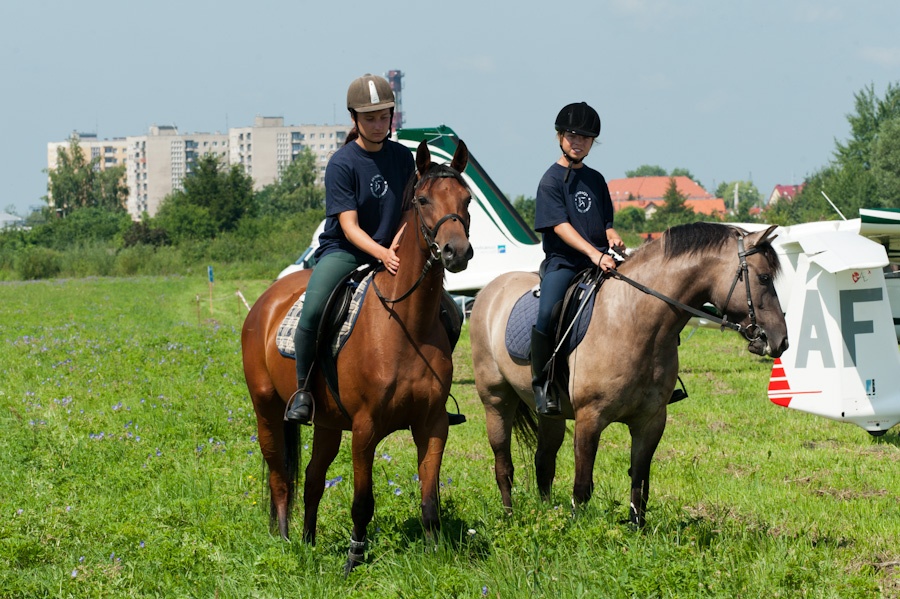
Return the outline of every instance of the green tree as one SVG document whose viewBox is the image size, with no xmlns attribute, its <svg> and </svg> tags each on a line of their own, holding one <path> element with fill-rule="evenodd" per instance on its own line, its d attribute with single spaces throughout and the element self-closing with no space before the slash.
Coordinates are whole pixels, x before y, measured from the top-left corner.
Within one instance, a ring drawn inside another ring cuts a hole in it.
<svg viewBox="0 0 900 599">
<path fill-rule="evenodd" d="M 823 195 L 828 196 L 846 218 L 855 218 L 860 208 L 900 207 L 900 124 L 900 86 L 889 83 L 883 98 L 876 97 L 873 84 L 855 94 L 855 113 L 847 115 L 851 131 L 851 137 L 844 142 L 837 142 L 833 161 L 808 177 L 802 191 L 791 201 L 780 201 L 765 211 L 766 222 L 785 225 L 800 222 L 840 218 Z"/>
<path fill-rule="evenodd" d="M 212 239 L 219 231 L 212 219 L 209 209 L 192 203 L 182 190 L 171 194 L 164 199 L 150 226 L 164 231 L 168 238 L 177 243 L 187 240 L 205 240 Z"/>
<path fill-rule="evenodd" d="M 672 177 L 683 176 L 687 177 L 697 183 L 700 184 L 699 180 L 693 174 L 689 169 L 685 168 L 674 168 L 669 175 Z"/>
<path fill-rule="evenodd" d="M 259 214 L 265 216 L 281 216 L 324 207 L 324 188 L 316 185 L 316 157 L 310 148 L 305 147 L 288 166 L 287 165 L 276 182 L 265 187 L 257 195 L 257 200 L 259 207 Z"/>
<path fill-rule="evenodd" d="M 872 148 L 872 170 L 881 204 L 887 207 L 900 208 L 900 117 L 895 117 L 882 123 Z"/>
<path fill-rule="evenodd" d="M 644 232 L 647 222 L 645 211 L 635 206 L 628 206 L 616 212 L 614 220 L 616 230 L 620 232 L 625 231 L 636 232 Z"/>
<path fill-rule="evenodd" d="M 881 125 L 887 121 L 900 117 L 900 86 L 893 84 L 888 84 L 884 98 L 878 98 L 875 93 L 873 85 L 868 86 L 855 95 L 855 103 L 856 113 L 847 115 L 851 130 L 851 138 L 844 144 L 838 142 L 835 154 L 838 164 L 843 167 L 855 163 L 869 169 L 872 164 L 872 154 L 873 146 L 880 132 Z"/>
<path fill-rule="evenodd" d="M 533 229 L 535 221 L 535 207 L 536 205 L 535 198 L 528 198 L 523 195 L 518 195 L 513 202 L 513 206 L 527 224 Z"/>
<path fill-rule="evenodd" d="M 77 136 L 72 136 L 68 148 L 61 147 L 57 149 L 57 168 L 44 170 L 48 175 L 48 195 L 45 199 L 50 207 L 63 216 L 77 209 L 95 207 L 110 210 L 125 210 L 127 195 L 127 188 L 124 182 L 125 166 L 121 165 L 103 170 L 100 169 L 100 157 L 89 160 L 80 145 Z"/>
<path fill-rule="evenodd" d="M 667 174 L 666 170 L 657 165 L 642 165 L 632 171 L 626 171 L 625 175 L 627 178 L 657 176 L 666 176 Z"/>
<path fill-rule="evenodd" d="M 697 217 L 693 210 L 686 205 L 687 196 L 679 191 L 676 182 L 674 178 L 670 178 L 668 187 L 663 197 L 664 203 L 658 206 L 656 210 L 649 219 L 648 224 L 651 229 L 659 231 L 664 230 L 672 226 L 696 221 Z"/>
<path fill-rule="evenodd" d="M 762 207 L 762 197 L 759 191 L 751 181 L 732 181 L 721 183 L 717 188 L 715 193 L 717 197 L 722 198 L 732 215 L 733 219 L 738 222 L 751 222 L 758 219 L 755 216 L 751 216 L 750 212 L 753 207 Z M 737 188 L 738 200 L 737 211 L 734 211 L 734 197 Z"/>
<path fill-rule="evenodd" d="M 226 166 L 215 154 L 206 154 L 195 162 L 193 168 L 183 181 L 183 191 L 173 193 L 164 200 L 160 208 L 161 213 L 167 201 L 175 204 L 172 209 L 177 211 L 181 216 L 195 221 L 202 218 L 207 218 L 214 233 L 231 231 L 235 229 L 242 218 L 255 216 L 257 207 L 252 187 L 252 180 L 239 165 Z M 171 214 L 166 214 L 167 230 L 172 233 L 171 227 L 184 230 L 182 226 L 172 222 Z M 204 225 L 196 236 L 202 238 L 208 230 Z"/>
</svg>

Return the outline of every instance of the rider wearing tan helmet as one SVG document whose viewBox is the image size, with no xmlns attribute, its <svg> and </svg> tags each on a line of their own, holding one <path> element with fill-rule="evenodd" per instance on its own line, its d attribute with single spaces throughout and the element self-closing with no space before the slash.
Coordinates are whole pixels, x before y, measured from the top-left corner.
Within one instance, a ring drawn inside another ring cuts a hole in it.
<svg viewBox="0 0 900 599">
<path fill-rule="evenodd" d="M 367 74 L 351 82 L 347 94 L 347 104 L 354 126 L 345 143 L 331 158 L 326 168 L 325 183 L 326 225 L 318 240 L 320 244 L 314 256 L 316 265 L 308 283 L 304 303 L 294 335 L 298 389 L 291 399 L 284 419 L 307 425 L 312 420 L 314 400 L 307 386 L 315 355 L 316 331 L 329 294 L 345 276 L 363 264 L 380 261 L 388 272 L 395 275 L 400 265 L 396 250 L 398 237 L 394 237 L 400 220 L 403 189 L 415 170 L 414 158 L 406 147 L 390 139 L 395 100 L 389 82 L 382 77 Z"/>
</svg>

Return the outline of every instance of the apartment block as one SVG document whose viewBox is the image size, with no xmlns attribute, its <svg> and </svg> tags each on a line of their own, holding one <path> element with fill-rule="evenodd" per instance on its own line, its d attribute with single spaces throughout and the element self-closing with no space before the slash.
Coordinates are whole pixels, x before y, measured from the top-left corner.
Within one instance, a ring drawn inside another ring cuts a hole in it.
<svg viewBox="0 0 900 599">
<path fill-rule="evenodd" d="M 229 138 L 230 164 L 240 164 L 254 180 L 254 189 L 258 190 L 278 180 L 283 169 L 292 162 L 306 146 L 316 155 L 317 184 L 323 184 L 325 167 L 330 157 L 343 143 L 350 128 L 346 125 L 313 125 L 285 126 L 283 117 L 263 117 L 257 116 L 252 127 L 235 128 L 229 129 Z"/>
<path fill-rule="evenodd" d="M 173 191 L 183 189 L 183 182 L 198 157 L 208 154 L 218 155 L 224 163 L 228 163 L 228 135 L 220 133 L 202 133 L 180 134 L 176 127 L 152 125 L 148 135 L 126 137 L 129 160 L 126 175 L 126 181 L 129 193 L 127 203 L 129 213 L 137 220 L 145 212 L 154 216 L 165 197 Z"/>
<path fill-rule="evenodd" d="M 343 144 L 350 129 L 350 125 L 284 125 L 284 117 L 256 117 L 253 126 L 232 128 L 226 133 L 180 133 L 175 126 L 152 125 L 147 134 L 109 140 L 98 140 L 95 134 L 76 134 L 80 145 L 90 157 L 101 156 L 98 168 L 126 164 L 126 183 L 128 188 L 127 209 L 136 221 L 144 213 L 155 215 L 165 197 L 174 191 L 183 189 L 183 182 L 198 158 L 207 154 L 215 154 L 227 165 L 240 165 L 253 180 L 255 191 L 277 181 L 284 168 L 305 148 L 312 150 L 316 157 L 317 183 L 323 185 L 325 167 L 330 156 Z M 69 141 L 48 143 L 48 167 L 52 169 L 57 167 L 57 147 L 68 147 Z"/>
</svg>

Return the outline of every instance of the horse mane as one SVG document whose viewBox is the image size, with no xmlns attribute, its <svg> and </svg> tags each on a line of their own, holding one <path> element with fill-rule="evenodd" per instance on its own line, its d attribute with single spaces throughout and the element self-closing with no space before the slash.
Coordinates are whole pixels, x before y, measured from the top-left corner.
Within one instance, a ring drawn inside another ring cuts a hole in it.
<svg viewBox="0 0 900 599">
<path fill-rule="evenodd" d="M 442 178 L 452 178 L 465 188 L 469 189 L 459 172 L 446 164 L 440 164 L 432 162 L 423 175 L 419 176 L 415 173 L 411 176 L 404 189 L 403 198 L 401 205 L 401 211 L 408 211 L 412 206 L 412 201 L 417 191 L 429 181 Z"/>
<path fill-rule="evenodd" d="M 680 256 L 707 253 L 719 253 L 731 240 L 748 235 L 747 231 L 737 226 L 717 223 L 697 222 L 672 227 L 665 231 L 659 243 L 663 243 L 663 255 L 666 260 L 673 259 Z M 764 256 L 773 273 L 777 273 L 780 269 L 779 258 L 768 238 L 756 246 L 758 252 Z"/>
</svg>

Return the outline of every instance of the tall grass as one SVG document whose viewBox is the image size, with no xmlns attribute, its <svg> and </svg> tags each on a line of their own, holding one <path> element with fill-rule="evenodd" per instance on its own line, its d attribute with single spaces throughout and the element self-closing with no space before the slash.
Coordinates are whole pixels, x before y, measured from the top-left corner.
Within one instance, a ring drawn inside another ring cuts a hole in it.
<svg viewBox="0 0 900 599">
<path fill-rule="evenodd" d="M 442 471 L 442 531 L 436 545 L 426 543 L 419 522 L 415 448 L 408 433 L 398 432 L 379 444 L 375 473 L 376 506 L 367 561 L 345 581 L 340 574 L 349 539 L 352 472 L 347 441 L 328 474 L 331 483 L 321 504 L 317 547 L 270 536 L 255 419 L 242 377 L 239 332 L 246 309 L 234 293 L 238 290 L 252 303 L 268 281 L 240 279 L 226 271 L 217 277 L 211 300 L 205 271 L 190 277 L 133 277 L 0 283 L 0 566 L 0 597 L 777 597 L 900 597 L 900 484 L 897 479 L 900 450 L 896 429 L 877 441 L 858 428 L 778 408 L 764 398 L 771 361 L 750 355 L 737 336 L 704 330 L 683 339 L 681 373 L 692 397 L 671 407 L 667 430 L 654 459 L 647 529 L 637 532 L 620 522 L 627 518 L 629 437 L 625 428 L 616 424 L 604 433 L 595 470 L 596 489 L 592 501 L 575 515 L 569 506 L 573 469 L 571 437 L 564 445 L 551 503 L 538 501 L 529 456 L 518 448 L 514 514 L 501 510 L 479 399 L 475 395 L 467 330 L 456 351 L 453 393 L 470 421 L 451 430 Z M 293 537 L 299 539 L 300 507 L 295 515 Z"/>
</svg>

